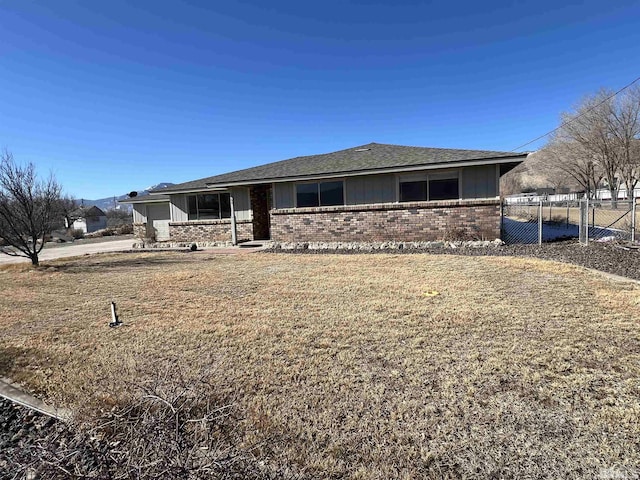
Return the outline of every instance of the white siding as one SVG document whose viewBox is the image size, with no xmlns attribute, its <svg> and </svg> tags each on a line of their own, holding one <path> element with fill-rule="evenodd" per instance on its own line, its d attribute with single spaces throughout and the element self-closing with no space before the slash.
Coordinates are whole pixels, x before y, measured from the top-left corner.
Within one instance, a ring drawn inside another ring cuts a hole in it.
<svg viewBox="0 0 640 480">
<path fill-rule="evenodd" d="M 170 212 L 169 203 L 163 203 L 151 203 L 147 205 L 147 215 L 148 219 L 147 230 L 151 230 L 155 235 L 156 240 L 159 241 L 169 240 L 169 230 Z"/>
<path fill-rule="evenodd" d="M 233 195 L 234 203 L 234 207 L 236 215 L 236 220 L 240 221 L 247 220 L 252 220 L 252 215 L 249 188 L 243 187 L 236 187 L 231 189 L 231 194 Z"/>
<path fill-rule="evenodd" d="M 80 230 L 84 232 L 85 233 L 87 233 L 87 225 L 85 220 L 83 219 L 78 219 L 73 222 L 72 228 L 76 230 Z"/>
<path fill-rule="evenodd" d="M 274 192 L 275 208 L 294 208 L 294 184 L 288 182 L 286 183 L 276 183 L 274 186 L 275 190 Z"/>
<path fill-rule="evenodd" d="M 179 195 L 170 195 L 170 215 L 171 221 L 178 222 L 183 222 L 188 220 L 188 210 L 187 199 L 186 195 L 183 194 Z"/>
<path fill-rule="evenodd" d="M 462 169 L 462 187 L 461 198 L 466 199 L 470 199 L 493 198 L 498 196 L 498 192 L 496 178 L 496 165 L 488 165 L 484 166 L 466 167 Z"/>
<path fill-rule="evenodd" d="M 82 218 L 75 221 L 74 220 L 73 227 L 75 229 L 81 230 L 85 233 L 92 233 L 99 230 L 105 229 L 107 226 L 107 220 L 106 216 L 101 216 L 95 217 Z"/>
<path fill-rule="evenodd" d="M 133 204 L 133 223 L 136 224 L 146 223 L 146 208 L 145 204 Z"/>
</svg>

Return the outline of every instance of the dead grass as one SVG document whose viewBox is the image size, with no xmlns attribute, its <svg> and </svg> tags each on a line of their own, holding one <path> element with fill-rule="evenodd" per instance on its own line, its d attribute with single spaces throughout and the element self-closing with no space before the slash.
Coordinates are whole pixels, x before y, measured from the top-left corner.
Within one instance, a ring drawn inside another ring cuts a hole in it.
<svg viewBox="0 0 640 480">
<path fill-rule="evenodd" d="M 595 210 L 595 218 L 592 210 L 589 211 L 589 225 L 595 224 L 600 227 L 605 227 L 629 231 L 631 227 L 631 214 L 629 204 L 625 202 L 621 202 L 616 210 L 609 207 L 600 207 Z M 578 225 L 580 221 L 580 207 L 574 207 L 567 208 L 560 206 L 544 206 L 542 216 L 544 221 L 555 222 L 561 224 L 569 223 L 574 225 Z M 537 222 L 538 212 L 538 207 L 534 205 L 513 206 L 513 213 L 516 217 L 524 219 L 533 219 Z M 640 209 L 636 214 L 636 225 L 640 225 Z"/>
<path fill-rule="evenodd" d="M 215 256 L 204 253 L 158 253 L 100 256 L 50 263 L 48 269 L 2 269 L 0 275 L 3 293 L 0 303 L 0 373 L 23 382 L 43 395 L 69 405 L 94 404 L 108 406 L 124 398 L 140 367 L 179 355 L 185 368 L 199 369 L 204 358 L 221 365 L 214 385 L 221 395 L 238 398 L 244 442 L 275 472 L 309 478 L 581 478 L 607 474 L 639 475 L 640 456 L 640 287 L 613 282 L 573 266 L 533 259 L 423 255 L 271 255 Z M 108 329 L 110 300 L 116 301 L 124 327 Z"/>
</svg>

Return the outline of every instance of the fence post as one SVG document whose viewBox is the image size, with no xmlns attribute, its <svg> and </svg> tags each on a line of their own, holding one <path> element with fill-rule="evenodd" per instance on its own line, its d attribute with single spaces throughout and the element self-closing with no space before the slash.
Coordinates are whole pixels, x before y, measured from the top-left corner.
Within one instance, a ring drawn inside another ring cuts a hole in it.
<svg viewBox="0 0 640 480">
<path fill-rule="evenodd" d="M 579 241 L 581 244 L 588 245 L 589 237 L 589 198 L 584 198 L 579 201 Z"/>
<path fill-rule="evenodd" d="M 570 208 L 569 205 L 570 205 L 569 200 L 567 200 L 566 217 L 566 227 L 568 230 L 569 226 Z"/>
<path fill-rule="evenodd" d="M 589 200 L 587 197 L 586 203 L 585 218 L 586 226 L 585 245 L 589 246 Z"/>
<path fill-rule="evenodd" d="M 502 198 L 500 201 L 500 239 L 502 239 L 504 235 L 503 236 L 504 228 L 504 206 L 506 199 Z"/>
<path fill-rule="evenodd" d="M 543 201 L 541 200 L 539 201 L 538 228 L 538 244 L 542 246 L 543 226 Z"/>
<path fill-rule="evenodd" d="M 632 197 L 632 204 L 631 231 L 631 242 L 634 243 L 636 237 L 635 233 L 636 229 L 636 199 Z"/>
</svg>

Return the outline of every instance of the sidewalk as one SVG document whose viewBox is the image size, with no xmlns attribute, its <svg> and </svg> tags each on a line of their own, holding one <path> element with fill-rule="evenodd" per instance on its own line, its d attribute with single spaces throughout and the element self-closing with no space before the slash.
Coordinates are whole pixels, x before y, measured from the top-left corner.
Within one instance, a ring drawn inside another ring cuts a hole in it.
<svg viewBox="0 0 640 480">
<path fill-rule="evenodd" d="M 96 243 L 80 244 L 71 244 L 63 246 L 49 248 L 45 245 L 39 256 L 39 261 L 44 261 L 76 256 L 105 252 L 110 252 L 125 251 L 131 249 L 135 239 L 124 239 L 126 240 L 108 241 Z M 4 254 L 0 254 L 0 264 L 12 264 L 26 262 L 31 262 L 27 257 L 15 257 Z"/>
<path fill-rule="evenodd" d="M 185 250 L 189 247 L 175 247 L 132 248 L 133 244 L 137 242 L 135 238 L 129 239 L 86 244 L 71 244 L 63 246 L 59 246 L 48 248 L 46 245 L 39 255 L 40 262 L 55 259 L 109 252 L 120 252 L 132 250 L 136 252 L 156 252 L 172 250 Z M 222 255 L 234 255 L 245 254 L 263 250 L 268 248 L 268 244 L 257 246 L 252 246 L 251 242 L 235 246 L 202 248 L 193 253 L 212 253 Z M 0 265 L 21 263 L 30 261 L 27 257 L 16 257 L 0 254 Z"/>
</svg>

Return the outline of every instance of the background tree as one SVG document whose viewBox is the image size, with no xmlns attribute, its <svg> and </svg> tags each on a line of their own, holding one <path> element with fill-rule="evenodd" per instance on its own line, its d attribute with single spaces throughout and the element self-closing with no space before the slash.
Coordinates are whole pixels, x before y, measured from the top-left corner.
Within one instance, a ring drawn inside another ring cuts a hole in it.
<svg viewBox="0 0 640 480">
<path fill-rule="evenodd" d="M 82 211 L 79 204 L 77 200 L 72 197 L 68 195 L 65 195 L 60 198 L 59 203 L 59 211 L 63 221 L 64 228 L 68 229 L 68 230 L 73 228 L 73 224 L 77 219 L 81 217 Z"/>
<path fill-rule="evenodd" d="M 541 163 L 547 172 L 547 177 L 557 176 L 561 178 L 567 176 L 574 180 L 582 189 L 586 194 L 588 198 L 593 198 L 600 183 L 603 177 L 599 164 L 595 160 L 591 152 L 583 147 L 584 146 L 576 142 L 559 130 L 554 136 L 548 144 L 539 152 L 543 159 Z"/>
<path fill-rule="evenodd" d="M 595 170 L 600 172 L 606 181 L 614 206 L 617 199 L 619 183 L 618 177 L 619 167 L 619 149 L 617 141 L 612 129 L 612 112 L 615 108 L 612 92 L 603 89 L 594 95 L 585 97 L 572 112 L 561 114 L 562 125 L 559 131 L 559 137 L 564 140 L 565 147 L 573 148 L 580 147 L 579 153 L 586 156 L 585 163 L 593 161 Z"/>
<path fill-rule="evenodd" d="M 594 181 L 593 189 L 597 188 L 599 181 L 605 179 L 610 192 L 614 209 L 616 205 L 621 179 L 630 195 L 640 180 L 640 88 L 634 87 L 629 89 L 615 93 L 605 90 L 584 98 L 572 111 L 561 115 L 561 125 L 545 150 L 551 159 L 555 158 L 559 167 L 571 175 L 584 186 L 586 191 L 590 193 Z"/>
<path fill-rule="evenodd" d="M 49 176 L 48 180 L 39 180 L 36 175 L 35 166 L 31 163 L 24 166 L 16 164 L 11 153 L 4 151 L 0 157 L 0 233 L 5 245 L 0 247 L 0 252 L 13 256 L 23 256 L 29 258 L 34 266 L 39 264 L 38 256 L 44 245 L 46 235 L 52 230 L 59 215 L 61 188 L 53 176 Z"/>
<path fill-rule="evenodd" d="M 110 209 L 105 212 L 107 219 L 107 227 L 118 227 L 124 225 L 133 224 L 133 214 L 125 209 Z"/>
<path fill-rule="evenodd" d="M 627 193 L 627 198 L 632 198 L 633 192 L 640 179 L 640 88 L 634 87 L 617 96 L 610 104 L 611 110 L 609 116 L 610 129 L 613 136 L 617 149 L 619 173 L 626 187 Z"/>
</svg>

